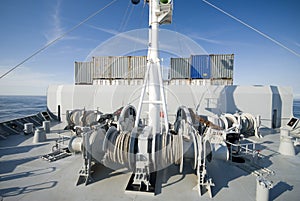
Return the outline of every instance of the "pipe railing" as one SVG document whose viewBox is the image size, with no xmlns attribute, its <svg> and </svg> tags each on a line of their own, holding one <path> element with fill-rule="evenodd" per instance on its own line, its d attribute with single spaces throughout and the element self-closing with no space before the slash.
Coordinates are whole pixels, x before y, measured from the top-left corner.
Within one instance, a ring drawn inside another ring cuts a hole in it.
<svg viewBox="0 0 300 201">
<path fill-rule="evenodd" d="M 230 160 L 232 161 L 233 153 L 235 146 L 237 149 L 239 151 L 233 155 L 235 156 L 252 155 L 253 158 L 259 155 L 258 151 L 254 148 L 256 148 L 256 143 L 253 142 L 240 144 L 236 144 L 226 141 L 226 143 L 230 145 Z M 238 154 L 238 152 L 241 153 L 242 154 Z"/>
</svg>

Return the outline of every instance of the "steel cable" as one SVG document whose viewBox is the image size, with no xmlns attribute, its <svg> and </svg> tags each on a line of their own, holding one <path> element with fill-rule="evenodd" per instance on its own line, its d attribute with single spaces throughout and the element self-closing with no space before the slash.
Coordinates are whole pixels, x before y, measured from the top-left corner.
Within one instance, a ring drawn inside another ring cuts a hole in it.
<svg viewBox="0 0 300 201">
<path fill-rule="evenodd" d="M 15 66 L 0 76 L 0 80 L 1 79 L 20 66 L 41 52 L 46 49 L 50 46 L 57 42 L 59 40 L 66 36 L 68 34 L 72 32 L 85 23 L 92 18 L 97 15 L 101 12 L 105 10 L 105 9 L 109 7 L 114 3 L 118 1 L 119 0 L 113 0 L 105 6 L 94 13 L 67 31 L 52 41 L 47 44 L 43 47 L 34 52 L 34 53 L 25 59 L 23 60 Z"/>
</svg>

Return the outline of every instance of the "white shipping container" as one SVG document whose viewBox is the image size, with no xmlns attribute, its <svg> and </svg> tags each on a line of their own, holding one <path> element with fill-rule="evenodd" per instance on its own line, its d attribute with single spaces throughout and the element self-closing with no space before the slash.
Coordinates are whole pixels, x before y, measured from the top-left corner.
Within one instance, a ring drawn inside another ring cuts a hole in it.
<svg viewBox="0 0 300 201">
<path fill-rule="evenodd" d="M 75 74 L 74 72 L 75 78 L 75 84 L 92 84 L 93 82 L 94 71 L 93 64 L 92 62 L 75 62 L 74 66 Z"/>
<path fill-rule="evenodd" d="M 111 78 L 111 68 L 112 58 L 107 56 L 100 56 L 96 57 L 93 57 L 94 73 L 94 78 Z"/>
<path fill-rule="evenodd" d="M 130 74 L 129 78 L 132 79 L 143 79 L 145 75 L 147 68 L 147 56 L 131 56 L 129 62 L 129 74 Z"/>
<path fill-rule="evenodd" d="M 119 78 L 127 79 L 129 75 L 129 67 L 130 59 L 129 57 L 121 56 L 119 57 L 111 57 L 111 62 L 112 62 L 110 66 L 111 70 L 111 78 L 116 78 L 121 79 Z"/>
<path fill-rule="evenodd" d="M 145 56 L 102 56 L 98 57 L 93 57 L 93 61 L 95 70 L 95 74 L 94 78 L 121 79 L 140 79 L 144 78 L 147 66 L 147 57 Z"/>
</svg>

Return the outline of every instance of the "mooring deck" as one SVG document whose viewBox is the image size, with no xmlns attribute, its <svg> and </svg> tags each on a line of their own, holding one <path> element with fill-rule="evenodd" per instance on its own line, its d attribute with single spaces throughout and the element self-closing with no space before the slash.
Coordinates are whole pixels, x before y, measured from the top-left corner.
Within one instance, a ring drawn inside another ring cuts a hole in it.
<svg viewBox="0 0 300 201">
<path fill-rule="evenodd" d="M 191 167 L 189 161 L 185 161 L 184 172 L 180 175 L 178 166 L 173 165 L 157 173 L 157 190 L 155 196 L 144 193 L 129 193 L 124 191 L 131 175 L 125 168 L 117 171 L 111 170 L 101 165 L 95 165 L 93 176 L 94 182 L 86 186 L 82 185 L 76 186 L 79 171 L 82 165 L 82 157 L 80 154 L 69 156 L 53 162 L 46 161 L 41 158 L 42 155 L 49 154 L 56 141 L 59 137 L 58 133 L 61 135 L 70 135 L 70 132 L 61 130 L 64 126 L 62 123 L 51 128 L 51 133 L 47 135 L 47 142 L 36 144 L 32 143 L 32 135 L 26 136 L 22 134 L 18 135 L 9 135 L 6 140 L 0 140 L 0 195 L 4 201 L 13 200 L 18 200 L 22 201 L 29 200 L 81 200 L 164 200 L 211 200 L 207 193 L 199 197 L 197 190 L 192 190 L 197 184 L 197 177 Z M 270 200 L 299 200 L 300 178 L 299 170 L 300 164 L 300 159 L 299 148 L 295 147 L 297 155 L 293 157 L 280 155 L 277 151 L 279 146 L 279 133 L 267 134 L 265 129 L 264 138 L 260 139 L 251 138 L 258 142 L 257 146 L 265 157 L 258 161 L 259 165 L 275 171 L 275 175 L 267 178 L 273 182 L 273 187 L 270 191 Z M 250 174 L 231 163 L 224 161 L 214 161 L 208 165 L 208 173 L 213 180 L 215 185 L 212 189 L 213 196 L 213 200 L 256 200 L 256 176 Z"/>
</svg>

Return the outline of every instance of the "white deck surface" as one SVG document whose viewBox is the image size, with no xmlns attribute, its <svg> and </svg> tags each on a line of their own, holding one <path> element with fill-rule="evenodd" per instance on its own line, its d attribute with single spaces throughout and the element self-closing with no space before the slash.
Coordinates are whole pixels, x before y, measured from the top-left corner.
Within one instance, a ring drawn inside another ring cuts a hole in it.
<svg viewBox="0 0 300 201">
<path fill-rule="evenodd" d="M 54 144 L 58 136 L 57 132 L 62 125 L 58 125 L 51 128 L 51 134 L 47 134 L 48 139 L 45 143 L 35 144 L 32 143 L 32 136 L 16 135 L 9 136 L 7 140 L 0 140 L 0 195 L 4 201 L 15 200 L 23 201 L 28 200 L 32 201 L 37 200 L 43 201 L 52 200 L 70 200 L 74 201 L 79 200 L 144 200 L 187 200 L 228 200 L 232 201 L 247 200 L 256 200 L 256 177 L 236 167 L 228 162 L 222 161 L 215 161 L 208 165 L 208 173 L 215 184 L 213 188 L 213 199 L 209 198 L 208 194 L 199 197 L 198 192 L 192 189 L 196 185 L 197 177 L 191 169 L 188 162 L 185 163 L 184 174 L 179 174 L 177 166 L 171 166 L 158 174 L 157 185 L 161 187 L 156 196 L 140 194 L 125 193 L 125 189 L 131 175 L 131 172 L 123 173 L 110 170 L 101 165 L 96 166 L 93 176 L 94 180 L 93 184 L 76 186 L 79 171 L 82 165 L 82 158 L 80 154 L 71 156 L 51 163 L 40 158 L 40 156 L 51 152 L 51 148 Z M 276 175 L 269 177 L 273 182 L 274 187 L 270 190 L 270 200 L 300 200 L 300 159 L 299 148 L 296 146 L 296 157 L 282 156 L 277 152 L 279 145 L 279 133 L 274 134 L 263 134 L 264 138 L 258 140 L 254 138 L 259 144 L 258 148 L 262 150 L 261 153 L 266 155 L 265 159 L 259 161 L 260 165 L 275 171 Z"/>
</svg>

